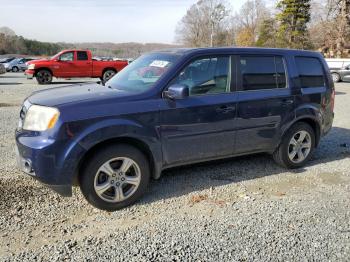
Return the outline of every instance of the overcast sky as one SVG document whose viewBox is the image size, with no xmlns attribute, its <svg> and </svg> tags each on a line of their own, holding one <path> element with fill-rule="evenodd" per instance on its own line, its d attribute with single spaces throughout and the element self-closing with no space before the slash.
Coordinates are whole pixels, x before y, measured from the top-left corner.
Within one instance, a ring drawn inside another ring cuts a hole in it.
<svg viewBox="0 0 350 262">
<path fill-rule="evenodd" d="M 132 41 L 145 43 L 150 42 L 173 43 L 175 36 L 175 29 L 178 22 L 186 13 L 187 9 L 197 1 L 193 0 L 76 0 L 0 0 L 1 11 L 0 12 L 0 26 L 7 26 L 14 30 L 17 34 L 32 39 L 54 42 L 62 41 L 67 42 L 128 42 Z M 232 0 L 228 1 L 234 10 L 238 10 L 245 0 Z"/>
</svg>

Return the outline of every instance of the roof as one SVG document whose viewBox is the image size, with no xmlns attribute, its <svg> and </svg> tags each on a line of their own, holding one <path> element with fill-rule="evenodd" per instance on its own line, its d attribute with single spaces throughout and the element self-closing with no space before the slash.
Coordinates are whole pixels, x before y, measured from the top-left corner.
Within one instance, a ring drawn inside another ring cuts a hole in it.
<svg viewBox="0 0 350 262">
<path fill-rule="evenodd" d="M 166 49 L 155 51 L 155 52 L 180 54 L 205 53 L 223 52 L 239 52 L 245 53 L 243 52 L 265 53 L 272 53 L 270 52 L 279 53 L 292 53 L 295 55 L 308 55 L 315 56 L 315 55 L 319 56 L 320 54 L 319 52 L 304 50 L 293 49 L 279 48 L 269 48 L 249 47 L 212 47 L 208 48 L 178 48 Z"/>
</svg>

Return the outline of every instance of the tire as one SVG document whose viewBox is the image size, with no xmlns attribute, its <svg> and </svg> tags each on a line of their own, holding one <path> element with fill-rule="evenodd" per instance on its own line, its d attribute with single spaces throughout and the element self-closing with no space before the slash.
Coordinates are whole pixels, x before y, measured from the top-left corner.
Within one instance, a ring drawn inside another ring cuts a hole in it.
<svg viewBox="0 0 350 262">
<path fill-rule="evenodd" d="M 108 69 L 103 73 L 102 78 L 103 83 L 105 83 L 110 79 L 116 74 L 116 71 L 111 69 Z"/>
<path fill-rule="evenodd" d="M 333 73 L 331 74 L 332 76 L 333 82 L 336 83 L 341 81 L 341 78 L 339 74 L 337 73 Z"/>
<path fill-rule="evenodd" d="M 291 127 L 284 135 L 280 144 L 273 154 L 273 157 L 276 163 L 283 167 L 292 169 L 297 168 L 304 166 L 306 162 L 310 159 L 315 147 L 315 133 L 312 127 L 308 124 L 304 122 L 298 122 Z M 303 135 L 305 136 L 303 140 Z"/>
<path fill-rule="evenodd" d="M 137 149 L 129 145 L 121 144 L 112 147 L 108 147 L 97 152 L 88 162 L 79 178 L 80 186 L 82 192 L 87 201 L 96 208 L 107 211 L 115 211 L 121 209 L 130 205 L 137 201 L 146 191 L 150 178 L 150 170 L 148 161 L 145 155 Z M 125 168 L 126 172 L 121 170 L 123 165 L 130 168 Z"/>
<path fill-rule="evenodd" d="M 12 72 L 18 72 L 19 70 L 20 69 L 16 66 L 15 66 L 13 67 L 12 68 Z"/>
<path fill-rule="evenodd" d="M 52 73 L 48 70 L 44 69 L 40 69 L 42 70 L 37 71 L 35 76 L 38 83 L 39 84 L 41 85 L 46 84 L 50 84 L 52 81 Z"/>
</svg>

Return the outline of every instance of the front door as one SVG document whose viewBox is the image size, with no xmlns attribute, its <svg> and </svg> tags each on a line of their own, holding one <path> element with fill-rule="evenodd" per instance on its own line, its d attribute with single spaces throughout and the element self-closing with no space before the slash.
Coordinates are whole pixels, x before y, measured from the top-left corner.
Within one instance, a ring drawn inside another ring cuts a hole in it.
<svg viewBox="0 0 350 262">
<path fill-rule="evenodd" d="M 161 123 L 160 127 L 162 143 L 163 157 L 166 165 L 172 165 L 188 163 L 203 160 L 217 158 L 224 156 L 231 155 L 234 149 L 234 137 L 235 133 L 234 120 L 236 112 L 236 94 L 231 92 L 231 58 L 228 56 L 217 56 L 203 57 L 195 59 L 186 66 L 170 84 L 177 84 L 189 86 L 190 96 L 184 99 L 174 101 L 167 99 L 163 99 L 160 106 Z"/>
<path fill-rule="evenodd" d="M 55 62 L 53 66 L 54 71 L 54 75 L 57 77 L 70 77 L 74 76 L 75 72 L 74 57 L 74 51 L 69 51 L 60 55 L 58 61 Z"/>
<path fill-rule="evenodd" d="M 238 107 L 236 123 L 237 127 L 235 150 L 237 154 L 261 151 L 268 151 L 272 150 L 276 147 L 282 126 L 294 119 L 294 98 L 288 85 L 285 60 L 280 56 L 270 56 L 248 55 L 246 56 L 240 56 L 238 60 Z"/>
</svg>

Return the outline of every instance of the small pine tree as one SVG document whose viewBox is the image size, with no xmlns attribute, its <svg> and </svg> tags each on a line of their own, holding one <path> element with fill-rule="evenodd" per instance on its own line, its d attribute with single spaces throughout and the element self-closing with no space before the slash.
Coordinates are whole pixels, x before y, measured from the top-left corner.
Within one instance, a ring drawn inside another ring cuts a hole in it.
<svg viewBox="0 0 350 262">
<path fill-rule="evenodd" d="M 279 22 L 279 26 L 277 34 L 277 39 L 278 45 L 282 47 L 295 48 L 306 49 L 311 47 L 311 43 L 309 39 L 307 24 L 310 20 L 310 0 L 280 0 L 277 5 L 277 8 L 281 10 L 281 11 L 276 17 Z"/>
<path fill-rule="evenodd" d="M 276 24 L 275 19 L 271 18 L 270 18 L 263 20 L 259 28 L 258 35 L 258 39 L 256 42 L 256 46 L 263 47 L 275 47 L 277 46 L 276 41 Z"/>
</svg>

